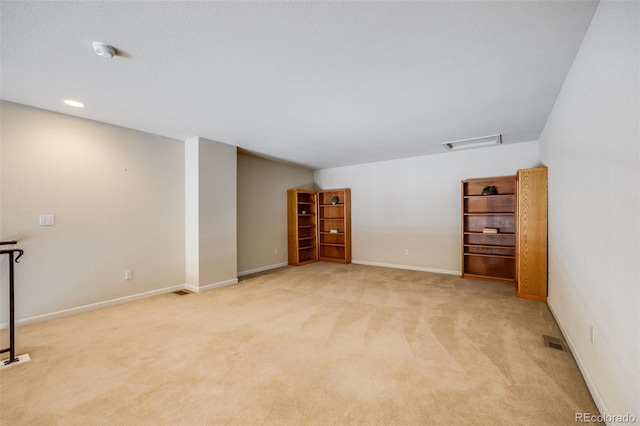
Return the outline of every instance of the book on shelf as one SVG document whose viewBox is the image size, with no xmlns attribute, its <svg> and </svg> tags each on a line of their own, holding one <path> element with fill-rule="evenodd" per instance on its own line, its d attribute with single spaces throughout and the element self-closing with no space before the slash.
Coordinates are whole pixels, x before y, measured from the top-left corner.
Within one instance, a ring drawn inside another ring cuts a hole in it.
<svg viewBox="0 0 640 426">
<path fill-rule="evenodd" d="M 498 233 L 498 229 L 496 228 L 483 228 L 483 233 L 486 234 L 496 234 Z"/>
<path fill-rule="evenodd" d="M 330 231 L 328 232 L 333 233 L 338 233 L 340 232 L 336 229 L 330 229 Z"/>
</svg>

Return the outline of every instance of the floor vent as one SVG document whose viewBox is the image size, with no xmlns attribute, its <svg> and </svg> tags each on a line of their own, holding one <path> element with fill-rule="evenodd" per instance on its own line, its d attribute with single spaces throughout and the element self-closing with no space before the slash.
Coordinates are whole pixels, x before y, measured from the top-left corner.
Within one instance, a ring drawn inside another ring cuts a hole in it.
<svg viewBox="0 0 640 426">
<path fill-rule="evenodd" d="M 564 339 L 550 336 L 546 335 L 543 335 L 544 342 L 545 346 L 546 346 L 550 348 L 567 352 L 569 352 L 569 350 Z"/>
<path fill-rule="evenodd" d="M 185 290 L 179 290 L 172 293 L 182 296 L 185 295 L 192 294 L 193 292 Z"/>
</svg>

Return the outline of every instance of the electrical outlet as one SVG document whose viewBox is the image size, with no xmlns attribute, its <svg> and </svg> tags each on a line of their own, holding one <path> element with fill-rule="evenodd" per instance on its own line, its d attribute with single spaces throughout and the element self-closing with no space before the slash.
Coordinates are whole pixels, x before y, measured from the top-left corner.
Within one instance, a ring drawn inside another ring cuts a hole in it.
<svg viewBox="0 0 640 426">
<path fill-rule="evenodd" d="M 40 215 L 39 218 L 39 224 L 41 227 L 44 226 L 55 226 L 55 216 L 53 215 Z"/>
<path fill-rule="evenodd" d="M 404 251 L 404 255 L 407 256 L 409 255 L 409 249 L 405 249 Z"/>
<path fill-rule="evenodd" d="M 277 247 L 274 251 L 274 254 L 278 254 L 278 250 Z"/>
<path fill-rule="evenodd" d="M 126 271 L 125 272 L 125 280 L 131 280 L 132 278 L 132 271 L 128 270 Z"/>
</svg>

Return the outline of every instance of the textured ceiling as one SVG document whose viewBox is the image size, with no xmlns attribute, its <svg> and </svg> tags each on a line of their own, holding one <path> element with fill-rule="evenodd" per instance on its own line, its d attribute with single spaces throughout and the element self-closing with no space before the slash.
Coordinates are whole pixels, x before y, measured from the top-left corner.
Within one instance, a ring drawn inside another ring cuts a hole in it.
<svg viewBox="0 0 640 426">
<path fill-rule="evenodd" d="M 316 168 L 321 168 L 444 152 L 441 142 L 501 133 L 505 144 L 538 139 L 598 3 L 590 1 L 358 2 L 72 2 L 1 1 L 1 99 L 180 139 L 198 136 L 237 146 L 263 155 Z M 119 55 L 109 60 L 95 55 L 90 44 L 97 40 L 118 48 Z M 61 100 L 72 98 L 88 105 L 80 110 L 65 106 Z"/>
</svg>

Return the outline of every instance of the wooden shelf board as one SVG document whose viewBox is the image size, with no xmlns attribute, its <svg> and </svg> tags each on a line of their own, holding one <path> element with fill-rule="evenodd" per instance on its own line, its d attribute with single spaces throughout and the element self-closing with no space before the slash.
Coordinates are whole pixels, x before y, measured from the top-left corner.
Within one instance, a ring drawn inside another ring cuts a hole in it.
<svg viewBox="0 0 640 426">
<path fill-rule="evenodd" d="M 482 195 L 465 195 L 462 197 L 467 198 L 482 198 L 501 197 L 512 197 L 516 194 L 512 193 L 507 193 L 506 194 L 502 194 Z"/>
<path fill-rule="evenodd" d="M 465 256 L 469 256 L 488 257 L 500 258 L 511 259 L 515 259 L 515 255 L 507 255 L 489 254 L 469 253 L 464 253 Z"/>
<path fill-rule="evenodd" d="M 464 247 L 485 248 L 509 249 L 515 249 L 515 245 L 494 245 L 474 244 L 464 244 Z"/>
<path fill-rule="evenodd" d="M 345 247 L 345 244 L 331 243 L 320 243 L 320 246 L 328 246 L 341 247 Z"/>
<path fill-rule="evenodd" d="M 464 234 L 467 235 L 515 235 L 515 233 L 511 232 L 507 232 L 491 233 L 475 232 L 465 231 Z"/>
<path fill-rule="evenodd" d="M 315 245 L 308 245 L 310 246 L 299 247 L 299 250 L 305 250 L 312 249 L 316 247 Z"/>
<path fill-rule="evenodd" d="M 466 212 L 465 211 L 464 216 L 513 216 L 516 214 L 513 212 Z"/>
<path fill-rule="evenodd" d="M 462 278 L 468 278 L 485 280 L 490 281 L 498 281 L 510 284 L 514 284 L 515 282 L 515 278 L 509 278 L 492 276 L 484 275 L 478 275 L 474 274 L 466 273 L 462 275 Z"/>
<path fill-rule="evenodd" d="M 343 217 L 335 218 L 322 218 L 321 216 L 320 220 L 327 220 L 340 221 L 344 221 L 344 218 Z"/>
<path fill-rule="evenodd" d="M 340 263 L 345 263 L 343 264 L 349 263 L 343 258 L 339 258 L 331 257 L 321 256 L 320 255 L 319 260 L 324 261 Z"/>
</svg>

